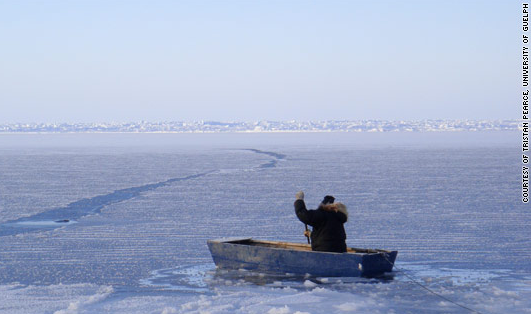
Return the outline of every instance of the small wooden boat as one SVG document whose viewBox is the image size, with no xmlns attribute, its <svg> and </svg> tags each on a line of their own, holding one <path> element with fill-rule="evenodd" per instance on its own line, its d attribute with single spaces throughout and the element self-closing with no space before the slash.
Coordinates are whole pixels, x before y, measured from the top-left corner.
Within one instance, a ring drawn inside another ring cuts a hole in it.
<svg viewBox="0 0 531 314">
<path fill-rule="evenodd" d="M 311 250 L 310 244 L 303 244 L 283 242 L 254 240 L 250 238 L 242 239 L 229 239 L 209 240 L 207 243 L 214 262 L 219 269 L 241 269 L 265 272 L 299 274 L 309 274 L 313 276 L 338 277 L 353 277 L 364 276 L 371 277 L 380 275 L 386 272 L 391 272 L 397 255 L 397 251 L 378 250 L 368 249 L 348 248 L 346 253 L 319 252 Z"/>
</svg>

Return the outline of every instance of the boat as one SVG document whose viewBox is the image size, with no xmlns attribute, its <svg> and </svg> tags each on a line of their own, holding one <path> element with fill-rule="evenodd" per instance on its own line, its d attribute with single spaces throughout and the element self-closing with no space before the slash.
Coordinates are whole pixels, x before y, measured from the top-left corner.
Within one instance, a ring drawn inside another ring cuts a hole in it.
<svg viewBox="0 0 531 314">
<path fill-rule="evenodd" d="M 220 269 L 235 270 L 241 269 L 269 273 L 298 274 L 308 274 L 319 277 L 373 277 L 381 275 L 387 272 L 391 272 L 397 255 L 397 251 L 392 251 L 376 249 L 347 248 L 347 253 L 322 252 L 312 251 L 310 244 L 304 244 L 274 241 L 255 240 L 251 238 L 226 239 L 208 240 L 207 244 L 216 267 Z"/>
</svg>

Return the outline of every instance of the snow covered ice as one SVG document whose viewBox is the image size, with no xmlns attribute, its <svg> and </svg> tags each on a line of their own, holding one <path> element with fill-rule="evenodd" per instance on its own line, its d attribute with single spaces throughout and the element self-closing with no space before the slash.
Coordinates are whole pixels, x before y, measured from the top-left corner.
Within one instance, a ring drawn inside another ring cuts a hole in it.
<svg viewBox="0 0 531 314">
<path fill-rule="evenodd" d="M 1 135 L 0 143 L 0 313 L 331 313 L 465 313 L 469 311 L 428 292 L 410 280 L 409 276 L 443 297 L 482 313 L 531 313 L 531 282 L 529 208 L 520 202 L 518 132 L 473 133 L 343 134 L 91 134 L 29 135 L 20 143 L 21 135 Z M 323 195 L 331 194 L 349 207 L 351 218 L 345 226 L 348 246 L 399 250 L 396 266 L 405 272 L 396 271 L 383 278 L 331 278 L 216 270 L 205 243 L 212 238 L 251 236 L 259 239 L 304 242 L 303 227 L 293 213 L 294 192 L 304 189 L 308 206 L 317 205 Z"/>
</svg>

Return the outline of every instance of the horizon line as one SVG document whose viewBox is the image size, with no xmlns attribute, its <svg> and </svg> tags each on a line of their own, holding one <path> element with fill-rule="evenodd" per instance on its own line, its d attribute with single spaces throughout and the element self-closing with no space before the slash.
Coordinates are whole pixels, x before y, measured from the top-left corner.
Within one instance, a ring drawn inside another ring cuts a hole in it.
<svg viewBox="0 0 531 314">
<path fill-rule="evenodd" d="M 259 120 L 221 120 L 209 119 L 187 120 L 129 120 L 115 121 L 111 120 L 103 121 L 78 122 L 66 121 L 58 121 L 52 122 L 46 121 L 34 122 L 0 122 L 0 125 L 24 124 L 29 125 L 43 124 L 47 125 L 52 124 L 65 124 L 69 125 L 76 124 L 116 124 L 139 123 L 205 123 L 209 122 L 222 123 L 254 123 L 269 122 L 280 123 L 278 122 L 291 123 L 328 122 L 429 122 L 436 122 L 440 121 L 447 122 L 510 122 L 523 121 L 523 119 L 460 119 L 436 119 L 429 118 L 425 119 L 321 119 L 315 120 L 311 119 L 301 120 L 296 119 L 278 120 L 267 119 Z"/>
</svg>

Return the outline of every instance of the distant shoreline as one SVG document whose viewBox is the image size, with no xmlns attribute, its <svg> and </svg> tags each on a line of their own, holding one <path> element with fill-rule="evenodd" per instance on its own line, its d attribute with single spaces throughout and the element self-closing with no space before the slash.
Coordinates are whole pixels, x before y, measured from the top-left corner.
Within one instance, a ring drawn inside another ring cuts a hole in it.
<svg viewBox="0 0 531 314">
<path fill-rule="evenodd" d="M 289 130 L 271 131 L 226 131 L 222 132 L 210 131 L 167 131 L 169 132 L 159 131 L 131 132 L 115 131 L 82 131 L 60 132 L 35 132 L 31 131 L 25 132 L 26 131 L 10 132 L 0 132 L 0 136 L 5 135 L 19 135 L 23 134 L 34 135 L 59 134 L 140 134 L 276 134 L 287 133 L 291 134 L 296 133 L 346 133 L 361 134 L 365 133 L 369 134 L 380 133 L 457 133 L 461 132 L 466 133 L 493 132 L 514 132 L 520 129 L 503 129 L 499 130 L 495 129 L 467 130 L 458 130 L 450 129 L 448 130 L 416 130 L 412 131 L 408 130 L 378 131 L 359 131 L 337 130 L 309 130 L 293 131 Z"/>
<path fill-rule="evenodd" d="M 180 122 L 158 122 L 98 123 L 28 123 L 0 124 L 0 134 L 12 134 L 31 133 L 36 134 L 63 133 L 146 133 L 169 134 L 182 133 L 324 133 L 332 132 L 351 133 L 377 133 L 400 132 L 445 132 L 468 131 L 515 131 L 521 128 L 519 120 L 499 120 L 495 121 L 483 120 L 433 120 L 411 121 L 363 120 L 356 121 L 346 120 L 318 121 L 293 121 L 226 122 L 212 121 Z"/>
</svg>

